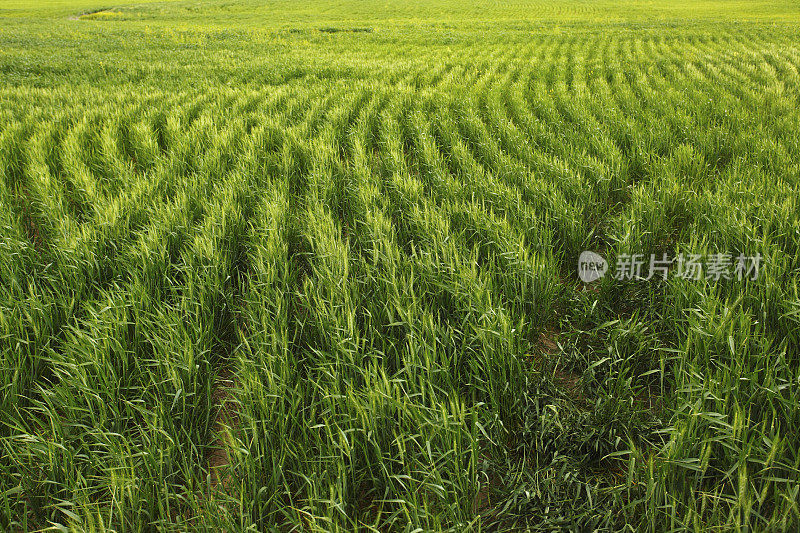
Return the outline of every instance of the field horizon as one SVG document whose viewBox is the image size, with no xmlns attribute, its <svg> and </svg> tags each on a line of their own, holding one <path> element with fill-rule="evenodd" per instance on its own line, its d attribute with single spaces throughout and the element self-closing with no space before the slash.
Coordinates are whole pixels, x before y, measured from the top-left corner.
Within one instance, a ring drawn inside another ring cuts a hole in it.
<svg viewBox="0 0 800 533">
<path fill-rule="evenodd" d="M 283 0 L 2 1 L 0 18 L 0 532 L 376 531 L 794 531 L 800 523 L 800 4 L 781 0 L 588 0 L 495 2 L 330 0 L 300 3 Z"/>
</svg>

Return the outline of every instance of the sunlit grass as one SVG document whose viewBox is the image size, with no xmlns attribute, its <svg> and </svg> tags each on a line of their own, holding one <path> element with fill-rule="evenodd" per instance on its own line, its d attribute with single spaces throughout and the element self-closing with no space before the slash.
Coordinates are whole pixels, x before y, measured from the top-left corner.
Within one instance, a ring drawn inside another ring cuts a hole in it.
<svg viewBox="0 0 800 533">
<path fill-rule="evenodd" d="M 798 8 L 790 2 L 481 2 L 242 2 L 4 2 L 0 13 L 0 529 L 14 531 L 293 531 L 720 530 L 793 530 L 800 527 L 799 354 L 800 346 L 800 146 Z M 575 273 L 581 251 L 593 249 L 612 261 L 623 254 L 761 254 L 763 267 L 757 279 L 614 281 L 610 276 L 585 287 Z"/>
</svg>

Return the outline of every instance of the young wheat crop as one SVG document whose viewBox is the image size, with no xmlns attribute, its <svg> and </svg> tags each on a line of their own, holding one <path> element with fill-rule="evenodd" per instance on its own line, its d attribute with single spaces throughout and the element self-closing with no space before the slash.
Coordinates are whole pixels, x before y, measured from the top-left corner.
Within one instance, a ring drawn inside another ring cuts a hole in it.
<svg viewBox="0 0 800 533">
<path fill-rule="evenodd" d="M 150 0 L 111 5 L 88 0 L 5 1 L 0 9 L 0 525 L 3 531 L 315 531 L 794 530 L 800 527 L 800 80 L 800 8 L 786 0 L 672 2 L 583 0 L 499 2 L 324 0 L 314 2 Z M 758 256 L 757 275 L 678 276 L 676 268 L 643 280 L 606 276 L 588 285 L 575 274 L 580 256 L 587 249 L 620 266 L 627 257 Z"/>
</svg>

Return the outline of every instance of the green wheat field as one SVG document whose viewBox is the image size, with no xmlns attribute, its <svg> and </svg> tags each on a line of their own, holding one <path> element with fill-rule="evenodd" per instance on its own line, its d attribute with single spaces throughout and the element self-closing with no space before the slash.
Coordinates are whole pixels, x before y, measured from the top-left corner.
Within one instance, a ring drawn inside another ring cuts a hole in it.
<svg viewBox="0 0 800 533">
<path fill-rule="evenodd" d="M 800 3 L 788 0 L 476 0 L 207 0 L 0 0 L 0 531 L 135 532 L 797 531 L 800 521 Z M 579 256 L 594 251 L 616 267 L 635 254 L 675 260 L 661 276 L 606 276 L 587 284 L 579 276 Z M 680 275 L 677 257 L 701 258 L 699 276 Z M 760 258 L 758 271 L 735 274 L 736 257 Z M 710 260 L 725 256 L 733 267 L 714 276 Z"/>
</svg>

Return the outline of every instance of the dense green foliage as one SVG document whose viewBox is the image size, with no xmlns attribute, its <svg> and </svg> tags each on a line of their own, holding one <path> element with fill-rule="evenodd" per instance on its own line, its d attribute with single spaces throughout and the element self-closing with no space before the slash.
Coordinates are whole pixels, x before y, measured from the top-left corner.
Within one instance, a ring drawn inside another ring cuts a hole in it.
<svg viewBox="0 0 800 533">
<path fill-rule="evenodd" d="M 350 0 L 306 2 L 240 0 L 136 2 L 3 0 L 0 14 L 0 530 L 143 531 L 422 531 L 601 529 L 788 530 L 800 528 L 800 109 L 800 7 L 789 1 L 637 1 L 491 2 Z M 577 257 L 588 248 L 612 259 L 624 253 L 762 254 L 757 280 L 613 280 L 584 285 L 576 277 Z"/>
</svg>

